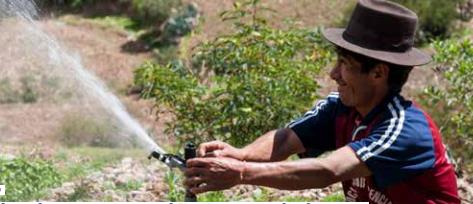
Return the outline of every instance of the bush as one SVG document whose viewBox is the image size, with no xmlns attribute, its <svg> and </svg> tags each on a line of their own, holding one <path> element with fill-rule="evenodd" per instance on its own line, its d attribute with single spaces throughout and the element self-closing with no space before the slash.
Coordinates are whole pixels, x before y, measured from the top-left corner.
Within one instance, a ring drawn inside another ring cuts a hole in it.
<svg viewBox="0 0 473 204">
<path fill-rule="evenodd" d="M 112 147 L 116 146 L 118 141 L 114 139 L 112 134 L 113 126 L 105 121 L 101 121 L 88 117 L 81 116 L 80 114 L 69 114 L 64 118 L 60 127 L 58 135 L 60 141 L 68 147 L 81 146 L 83 145 L 101 147 Z"/>
<path fill-rule="evenodd" d="M 53 166 L 52 163 L 40 160 L 28 161 L 23 158 L 6 159 L 0 158 L 0 183 L 5 185 L 6 189 L 6 194 L 1 197 L 2 201 L 27 201 L 40 198 L 48 188 L 54 187 L 61 183 L 62 178 Z"/>
<path fill-rule="evenodd" d="M 452 149 L 454 156 L 461 158 L 466 164 L 471 164 L 473 160 L 473 151 L 471 148 L 473 144 L 473 50 L 473 42 L 470 40 L 448 40 L 446 41 L 437 41 L 433 43 L 436 53 L 434 59 L 437 64 L 436 69 L 441 75 L 446 82 L 446 87 L 428 87 L 423 95 L 425 107 L 430 107 L 434 117 L 439 123 L 446 142 Z M 473 170 L 473 166 L 470 166 L 470 171 Z"/>
<path fill-rule="evenodd" d="M 161 25 L 171 14 L 173 10 L 181 6 L 182 2 L 179 0 L 132 0 L 132 7 L 135 13 L 135 17 L 143 23 L 148 22 L 154 25 Z"/>
<path fill-rule="evenodd" d="M 296 29 L 282 30 L 270 28 L 259 17 L 253 17 L 250 23 L 239 23 L 240 18 L 236 18 L 236 32 L 227 36 L 223 36 L 212 41 L 198 46 L 189 66 L 184 63 L 172 63 L 165 66 L 147 63 L 136 70 L 135 75 L 135 84 L 143 88 L 142 97 L 154 99 L 157 105 L 165 105 L 174 115 L 174 120 L 168 124 L 167 132 L 178 137 L 179 142 L 189 139 L 199 142 L 217 139 L 225 141 L 237 146 L 241 146 L 250 142 L 265 132 L 280 127 L 311 106 L 316 98 L 316 90 L 318 86 L 314 79 L 331 58 L 331 53 L 326 49 L 319 31 Z M 256 6 L 256 0 L 246 4 L 235 4 L 235 9 L 240 16 L 250 15 L 244 10 L 245 6 Z M 231 12 L 226 12 L 223 17 L 236 14 Z"/>
<path fill-rule="evenodd" d="M 4 78 L 0 80 L 0 103 L 16 103 L 20 101 L 20 97 L 19 97 L 21 93 L 20 93 L 14 89 L 11 82 L 9 78 Z"/>
<path fill-rule="evenodd" d="M 417 35 L 418 43 L 426 43 L 429 39 L 434 38 L 445 39 L 451 35 L 453 27 L 455 20 L 462 19 L 458 7 L 466 0 L 451 0 L 447 1 L 443 0 L 425 0 L 421 1 L 415 0 L 392 0 L 401 4 L 416 12 L 419 17 L 419 27 Z"/>
<path fill-rule="evenodd" d="M 173 43 L 178 43 L 180 38 L 190 33 L 195 26 L 197 25 L 199 16 L 198 9 L 195 4 L 189 4 L 180 9 L 176 14 L 171 17 L 163 24 L 161 38 L 164 43 L 168 42 Z"/>
<path fill-rule="evenodd" d="M 33 103 L 37 101 L 38 99 L 38 92 L 34 89 L 36 89 L 35 86 L 37 83 L 35 82 L 35 78 L 31 76 L 25 76 L 20 79 L 22 86 L 22 93 L 21 97 L 23 102 L 26 103 Z"/>
<path fill-rule="evenodd" d="M 27 103 L 34 103 L 38 101 L 39 95 L 38 91 L 39 87 L 38 83 L 34 77 L 28 75 L 26 76 L 22 76 L 19 80 L 22 87 L 15 86 L 14 82 L 11 82 L 10 78 L 6 77 L 0 80 L 0 103 L 16 103 L 20 102 Z"/>
</svg>

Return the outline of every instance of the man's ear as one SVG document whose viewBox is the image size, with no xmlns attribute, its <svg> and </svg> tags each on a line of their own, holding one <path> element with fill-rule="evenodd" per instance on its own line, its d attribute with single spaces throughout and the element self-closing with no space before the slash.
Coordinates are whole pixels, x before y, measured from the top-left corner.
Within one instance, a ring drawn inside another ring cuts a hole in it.
<svg viewBox="0 0 473 204">
<path fill-rule="evenodd" d="M 383 63 L 379 63 L 370 71 L 370 75 L 374 78 L 372 79 L 385 79 L 387 80 L 389 73 L 389 68 L 387 64 Z"/>
</svg>

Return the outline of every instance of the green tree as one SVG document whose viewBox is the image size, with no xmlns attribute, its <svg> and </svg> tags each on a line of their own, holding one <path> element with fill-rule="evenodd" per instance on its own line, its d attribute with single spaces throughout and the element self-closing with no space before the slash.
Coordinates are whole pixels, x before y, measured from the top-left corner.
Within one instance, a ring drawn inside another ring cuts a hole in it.
<svg viewBox="0 0 473 204">
<path fill-rule="evenodd" d="M 173 121 L 168 124 L 167 132 L 178 137 L 179 141 L 190 139 L 199 142 L 217 139 L 229 142 L 234 145 L 240 146 L 252 141 L 258 136 L 269 130 L 283 126 L 313 104 L 316 98 L 318 85 L 315 79 L 321 69 L 330 61 L 332 54 L 327 48 L 318 30 L 295 29 L 281 30 L 269 27 L 257 11 L 266 10 L 259 5 L 257 1 L 253 0 L 234 4 L 233 10 L 222 13 L 222 18 L 226 20 L 235 20 L 235 32 L 226 36 L 221 36 L 210 42 L 204 43 L 195 48 L 195 53 L 189 63 L 176 62 L 163 66 L 147 62 L 135 71 L 135 84 L 142 87 L 142 97 L 154 99 L 157 105 L 165 105 L 174 115 Z M 249 16 L 249 22 L 242 21 Z"/>
<path fill-rule="evenodd" d="M 421 0 L 423 1 L 415 0 L 391 0 L 397 2 L 416 12 L 419 17 L 419 27 L 417 35 L 418 41 L 420 43 L 426 43 L 429 39 L 434 38 L 444 39 L 450 36 L 452 32 L 453 26 L 456 20 L 462 19 L 461 18 L 458 7 L 465 2 L 462 0 Z"/>
<path fill-rule="evenodd" d="M 469 164 L 469 171 L 473 170 L 472 162 L 473 160 L 473 151 L 471 148 L 473 144 L 473 42 L 470 40 L 453 40 L 437 41 L 433 43 L 436 54 L 434 58 L 436 65 L 435 69 L 446 82 L 446 87 L 430 87 L 425 90 L 423 103 L 426 107 L 430 107 L 435 118 L 440 124 L 443 136 L 451 148 L 455 156 L 462 159 L 464 163 Z"/>
</svg>

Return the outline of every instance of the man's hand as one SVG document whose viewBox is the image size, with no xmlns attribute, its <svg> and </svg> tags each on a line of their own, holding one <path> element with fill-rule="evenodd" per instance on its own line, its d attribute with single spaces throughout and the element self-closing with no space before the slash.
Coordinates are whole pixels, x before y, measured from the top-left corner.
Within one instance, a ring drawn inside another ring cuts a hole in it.
<svg viewBox="0 0 473 204">
<path fill-rule="evenodd" d="M 233 187 L 241 182 L 241 175 L 245 168 L 245 163 L 241 161 L 232 158 L 224 157 L 210 157 L 208 158 L 196 158 L 186 161 L 187 168 L 185 171 L 186 179 L 184 183 L 190 190 L 192 193 L 197 194 L 209 191 L 215 191 L 227 189 Z"/>
<path fill-rule="evenodd" d="M 245 155 L 244 154 L 242 150 L 234 147 L 224 142 L 218 141 L 213 141 L 211 142 L 203 143 L 198 147 L 197 152 L 197 156 L 200 157 L 228 157 L 240 160 L 244 160 Z"/>
</svg>

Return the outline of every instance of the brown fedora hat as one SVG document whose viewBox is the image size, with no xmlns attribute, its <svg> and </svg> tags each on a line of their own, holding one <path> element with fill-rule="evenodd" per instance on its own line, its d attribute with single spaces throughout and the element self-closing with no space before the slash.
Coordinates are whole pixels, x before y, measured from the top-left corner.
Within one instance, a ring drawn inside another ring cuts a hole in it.
<svg viewBox="0 0 473 204">
<path fill-rule="evenodd" d="M 354 10 L 348 25 L 346 29 L 338 28 L 328 28 L 323 31 L 323 36 L 329 41 L 336 45 L 356 53 L 376 59 L 398 65 L 410 66 L 414 66 L 426 64 L 431 61 L 431 57 L 419 50 L 413 47 L 415 34 L 417 23 L 417 15 L 410 10 L 400 5 L 390 2 L 382 0 L 359 0 Z"/>
</svg>

